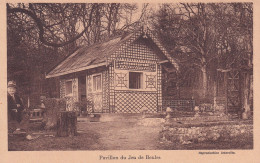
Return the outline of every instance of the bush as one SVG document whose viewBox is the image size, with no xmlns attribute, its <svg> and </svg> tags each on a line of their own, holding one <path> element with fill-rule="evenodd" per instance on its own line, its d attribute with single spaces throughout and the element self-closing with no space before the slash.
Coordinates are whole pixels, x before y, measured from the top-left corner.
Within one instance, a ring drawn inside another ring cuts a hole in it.
<svg viewBox="0 0 260 163">
<path fill-rule="evenodd" d="M 56 127 L 57 123 L 58 116 L 58 112 L 67 110 L 66 109 L 66 101 L 65 99 L 53 98 L 47 98 L 43 100 L 45 107 L 45 114 L 43 122 L 45 125 L 45 127 L 44 128 L 48 130 L 50 129 L 54 129 Z"/>
<path fill-rule="evenodd" d="M 80 112 L 81 110 L 81 112 L 84 111 L 87 113 L 90 113 L 92 109 L 93 105 L 92 101 L 88 100 L 89 99 L 85 99 L 79 102 L 75 102 L 73 105 L 74 108 L 78 108 Z"/>
</svg>

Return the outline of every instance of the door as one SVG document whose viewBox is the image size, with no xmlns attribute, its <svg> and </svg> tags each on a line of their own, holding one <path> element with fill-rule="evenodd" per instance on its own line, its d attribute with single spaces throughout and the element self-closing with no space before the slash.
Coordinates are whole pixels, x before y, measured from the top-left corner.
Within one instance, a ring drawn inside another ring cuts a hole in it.
<svg viewBox="0 0 260 163">
<path fill-rule="evenodd" d="M 66 110 L 68 111 L 72 111 L 76 109 L 73 104 L 76 102 L 78 102 L 78 78 L 75 78 L 67 80 L 66 79 L 64 87 L 65 91 L 64 94 L 65 92 L 66 106 Z"/>
<path fill-rule="evenodd" d="M 92 111 L 95 112 L 102 112 L 102 106 L 103 108 L 102 102 L 103 104 L 102 97 L 102 75 L 100 72 L 99 74 L 95 74 L 88 76 L 87 93 L 87 97 L 92 101 L 93 105 Z"/>
<path fill-rule="evenodd" d="M 102 75 L 100 74 L 96 74 L 94 75 L 93 76 L 93 98 L 94 112 L 102 112 Z"/>
</svg>

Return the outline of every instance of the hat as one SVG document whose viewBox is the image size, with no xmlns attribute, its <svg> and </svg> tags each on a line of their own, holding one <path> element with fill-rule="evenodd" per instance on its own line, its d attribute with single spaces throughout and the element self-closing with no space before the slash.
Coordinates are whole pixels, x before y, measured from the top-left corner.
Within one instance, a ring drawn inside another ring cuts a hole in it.
<svg viewBox="0 0 260 163">
<path fill-rule="evenodd" d="M 16 82 L 14 81 L 9 81 L 8 83 L 8 87 L 12 87 L 16 88 Z"/>
</svg>

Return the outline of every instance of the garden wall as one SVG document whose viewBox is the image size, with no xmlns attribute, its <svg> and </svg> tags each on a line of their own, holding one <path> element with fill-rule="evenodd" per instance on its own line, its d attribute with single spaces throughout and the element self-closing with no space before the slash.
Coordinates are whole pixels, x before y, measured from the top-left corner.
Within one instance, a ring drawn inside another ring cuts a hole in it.
<svg viewBox="0 0 260 163">
<path fill-rule="evenodd" d="M 252 121 L 239 122 L 235 122 L 229 121 L 230 122 L 225 122 L 198 124 L 179 125 L 167 124 L 163 127 L 163 129 L 160 134 L 161 138 L 164 140 L 176 143 L 186 144 L 207 141 L 213 141 L 213 142 L 221 139 L 224 140 L 230 140 L 238 136 L 241 136 L 245 138 L 252 137 L 253 135 L 253 126 Z"/>
</svg>

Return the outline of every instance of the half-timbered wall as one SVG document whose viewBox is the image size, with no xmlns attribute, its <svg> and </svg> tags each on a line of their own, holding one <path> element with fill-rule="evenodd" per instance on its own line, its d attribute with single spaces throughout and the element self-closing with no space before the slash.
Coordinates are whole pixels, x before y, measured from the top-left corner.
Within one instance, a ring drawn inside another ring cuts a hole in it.
<svg viewBox="0 0 260 163">
<path fill-rule="evenodd" d="M 155 52 L 146 44 L 145 38 L 141 38 L 134 42 L 124 45 L 127 47 L 122 46 L 120 51 L 117 51 L 113 59 L 114 60 L 110 66 L 109 72 L 110 76 L 110 104 L 114 108 L 113 112 L 120 113 L 140 113 L 143 108 L 147 108 L 149 113 L 153 113 L 158 111 L 157 107 L 162 105 L 161 98 L 161 82 L 157 81 L 161 79 L 161 68 L 159 64 L 158 65 L 159 58 Z M 141 83 L 142 83 L 142 87 L 138 89 L 129 89 L 129 72 L 138 72 L 142 74 L 142 78 Z"/>
<path fill-rule="evenodd" d="M 81 90 L 82 89 L 86 89 L 86 95 L 87 99 L 91 101 L 94 105 L 93 107 L 88 106 L 88 111 L 93 112 L 110 112 L 109 107 L 109 85 L 110 87 L 109 81 L 109 77 L 108 68 L 95 68 L 97 69 L 92 69 L 87 71 L 83 74 L 80 75 L 82 76 L 86 76 L 86 87 L 82 87 L 77 83 L 79 82 L 77 77 L 67 76 L 61 79 L 60 80 L 60 98 L 65 98 L 67 102 L 66 109 L 69 111 L 75 109 L 74 107 L 73 109 L 73 103 L 79 101 L 79 94 Z M 93 92 L 93 76 L 95 76 L 96 75 L 101 75 L 101 91 L 97 92 Z M 66 81 L 72 81 L 72 94 L 69 96 L 66 95 Z M 93 110 L 95 106 L 96 110 Z"/>
<path fill-rule="evenodd" d="M 157 111 L 160 111 L 158 112 L 162 111 L 162 70 L 161 65 L 158 64 L 157 69 L 157 82 L 158 80 L 157 85 L 157 99 L 158 97 Z"/>
<path fill-rule="evenodd" d="M 102 109 L 97 112 L 123 113 L 140 113 L 143 108 L 147 108 L 150 113 L 161 111 L 162 105 L 162 86 L 161 81 L 162 69 L 159 63 L 160 59 L 152 46 L 158 46 L 164 53 L 165 50 L 151 33 L 142 29 L 142 30 L 136 32 L 125 42 L 110 56 L 107 59 L 108 67 L 99 68 L 95 68 L 86 71 L 86 93 L 87 99 L 95 103 L 96 97 L 102 102 L 100 104 Z M 142 75 L 141 79 L 142 87 L 138 88 L 129 88 L 129 76 L 130 72 L 140 74 Z M 101 74 L 102 88 L 102 92 L 94 94 L 93 91 L 93 75 L 98 73 Z M 65 80 L 63 78 L 60 82 L 60 93 L 61 98 L 66 97 L 65 92 Z M 73 89 L 78 90 L 77 78 L 73 81 Z M 73 96 L 72 101 L 76 101 L 78 97 L 76 92 L 73 91 Z M 151 46 L 149 40 L 151 44 L 151 36 L 154 42 Z M 165 56 L 169 59 L 168 52 Z"/>
<path fill-rule="evenodd" d="M 92 80 L 92 76 L 88 74 L 87 73 L 86 80 L 87 84 L 86 85 L 86 90 L 87 88 L 86 95 L 87 99 L 92 102 L 93 100 L 93 98 L 91 94 L 92 92 L 92 84 L 93 86 Z M 91 107 L 89 107 L 88 110 L 89 112 L 93 112 L 93 108 Z"/>
<path fill-rule="evenodd" d="M 109 76 L 108 69 L 107 69 L 103 71 L 102 72 L 102 84 L 103 82 L 102 86 L 103 88 L 101 89 L 103 89 L 102 93 L 103 105 L 103 111 L 104 113 L 108 113 L 110 112 L 109 107 Z"/>
<path fill-rule="evenodd" d="M 110 112 L 114 112 L 115 108 L 115 96 L 114 81 L 114 63 L 113 61 L 111 65 L 110 63 L 109 70 L 109 106 Z"/>
</svg>

